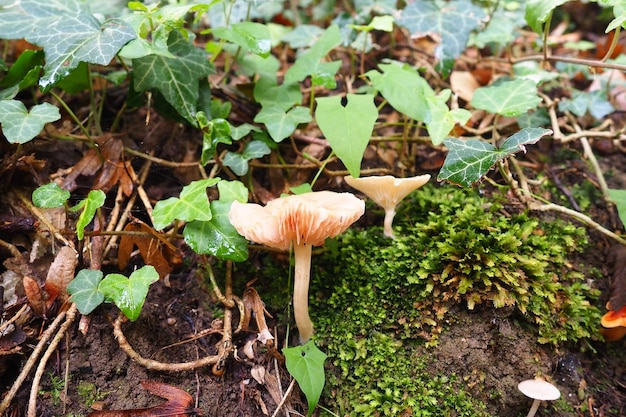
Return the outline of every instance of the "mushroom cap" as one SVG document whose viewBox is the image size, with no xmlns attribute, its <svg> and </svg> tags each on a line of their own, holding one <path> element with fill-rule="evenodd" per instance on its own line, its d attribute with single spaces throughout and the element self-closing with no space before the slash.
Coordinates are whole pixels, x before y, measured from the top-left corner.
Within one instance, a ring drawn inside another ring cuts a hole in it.
<svg viewBox="0 0 626 417">
<path fill-rule="evenodd" d="M 229 212 L 229 220 L 238 232 L 249 240 L 283 250 L 288 250 L 292 241 L 296 245 L 306 244 L 316 246 L 322 245 L 327 237 L 334 237 L 343 232 L 353 223 L 362 216 L 365 210 L 364 202 L 350 193 L 339 193 L 328 191 L 320 191 L 297 195 L 293 195 L 272 200 L 264 207 L 257 204 L 233 202 Z"/>
<path fill-rule="evenodd" d="M 384 209 L 392 209 L 396 207 L 398 203 L 410 193 L 426 184 L 431 177 L 428 173 L 424 175 L 406 178 L 397 178 L 389 175 L 381 176 L 375 176 L 355 178 L 347 175 L 344 179 L 350 186 L 362 192 Z"/>
<path fill-rule="evenodd" d="M 559 398 L 561 394 L 557 387 L 541 378 L 532 379 L 523 381 L 518 384 L 518 389 L 525 395 L 535 400 L 555 400 Z"/>
<path fill-rule="evenodd" d="M 606 314 L 602 316 L 601 321 L 602 326 L 606 328 L 626 327 L 626 305 L 618 310 L 609 310 Z"/>
</svg>

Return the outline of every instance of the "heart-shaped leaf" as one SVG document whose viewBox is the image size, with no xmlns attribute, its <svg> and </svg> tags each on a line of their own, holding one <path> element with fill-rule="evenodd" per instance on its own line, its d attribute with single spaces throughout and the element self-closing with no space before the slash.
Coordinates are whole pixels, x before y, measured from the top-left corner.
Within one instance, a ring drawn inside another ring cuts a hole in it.
<svg viewBox="0 0 626 417">
<path fill-rule="evenodd" d="M 71 301 L 75 303 L 80 313 L 85 315 L 89 314 L 103 302 L 105 298 L 104 294 L 99 292 L 98 288 L 103 276 L 102 271 L 98 270 L 82 269 L 76 276 L 67 287 L 67 291 L 71 296 Z"/>
<path fill-rule="evenodd" d="M 327 355 L 317 348 L 313 341 L 309 341 L 305 345 L 282 349 L 285 359 L 285 364 L 289 372 L 296 380 L 307 399 L 308 405 L 308 411 L 307 415 L 311 416 L 318 402 L 325 383 L 324 365 Z"/>
<path fill-rule="evenodd" d="M 374 96 L 370 94 L 360 95 L 348 94 L 346 106 L 342 105 L 342 98 L 338 96 L 325 97 L 317 99 L 316 118 L 318 124 L 335 153 L 344 164 L 353 177 L 358 177 L 360 173 L 361 161 L 365 150 L 372 134 L 373 128 L 378 116 L 378 111 L 374 102 Z"/>
<path fill-rule="evenodd" d="M 132 273 L 128 278 L 120 274 L 108 274 L 100 283 L 98 289 L 104 295 L 106 300 L 114 302 L 117 306 L 132 322 L 138 318 L 146 298 L 150 285 L 158 280 L 159 276 L 154 267 L 147 265 Z"/>
<path fill-rule="evenodd" d="M 32 194 L 32 200 L 34 205 L 41 208 L 57 208 L 64 205 L 70 197 L 70 192 L 61 188 L 58 184 L 52 182 L 41 186 L 34 190 Z"/>
<path fill-rule="evenodd" d="M 307 123 L 312 120 L 308 109 L 304 107 L 297 106 L 286 112 L 279 105 L 272 105 L 262 108 L 253 121 L 264 123 L 270 135 L 275 142 L 280 142 L 284 139 L 292 134 L 300 123 Z"/>
<path fill-rule="evenodd" d="M 46 124 L 60 119 L 60 114 L 58 108 L 51 104 L 47 103 L 43 103 L 33 106 L 29 112 L 21 101 L 15 100 L 4 100 L 0 102 L 0 122 L 2 125 L 2 131 L 10 143 L 18 143 L 23 144 L 35 138 L 42 130 Z"/>
</svg>

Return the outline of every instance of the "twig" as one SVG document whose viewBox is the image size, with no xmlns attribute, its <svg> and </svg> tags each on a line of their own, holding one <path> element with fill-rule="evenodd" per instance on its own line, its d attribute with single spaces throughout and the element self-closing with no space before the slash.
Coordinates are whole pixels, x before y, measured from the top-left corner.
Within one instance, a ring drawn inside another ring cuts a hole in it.
<svg viewBox="0 0 626 417">
<path fill-rule="evenodd" d="M 295 385 L 295 379 L 292 379 L 292 380 L 280 403 L 278 405 L 275 411 L 272 416 L 272 417 L 276 417 L 281 409 L 284 405 Z"/>
<path fill-rule="evenodd" d="M 146 359 L 136 352 L 128 342 L 122 330 L 122 322 L 126 319 L 121 312 L 114 322 L 113 330 L 116 338 L 121 349 L 134 361 L 148 369 L 152 370 L 168 372 L 176 372 L 193 370 L 216 364 L 221 356 L 218 355 L 211 355 L 195 361 L 178 363 L 165 363 L 150 359 Z"/>
<path fill-rule="evenodd" d="M 66 239 L 54 225 L 43 214 L 39 208 L 33 205 L 29 198 L 28 198 L 22 193 L 16 190 L 15 194 L 20 201 L 36 216 L 41 223 L 45 225 L 48 230 L 52 233 L 54 237 L 68 246 L 75 250 L 73 243 Z"/>
<path fill-rule="evenodd" d="M 0 333 L 12 323 L 18 320 L 21 315 L 29 309 L 29 308 L 28 304 L 24 304 L 9 320 L 3 322 L 0 326 Z"/>
<path fill-rule="evenodd" d="M 40 380 L 43 375 L 48 361 L 51 355 L 55 352 L 58 345 L 65 335 L 66 331 L 76 318 L 77 308 L 73 302 L 65 315 L 65 321 L 60 327 L 54 338 L 49 345 L 41 359 L 34 375 L 29 398 L 27 414 L 28 417 L 36 417 L 36 409 L 37 395 L 39 390 Z"/>
<path fill-rule="evenodd" d="M 0 415 L 4 415 L 17 392 L 27 377 L 31 370 L 35 365 L 40 354 L 47 345 L 48 340 L 55 334 L 56 330 L 61 324 L 65 317 L 66 312 L 60 312 L 42 335 L 37 345 L 29 357 L 21 372 L 18 376 L 0 404 Z"/>
<path fill-rule="evenodd" d="M 20 258 L 22 255 L 18 248 L 16 246 L 10 243 L 0 239 L 0 246 L 5 248 L 10 252 L 12 256 L 16 258 Z"/>
<path fill-rule="evenodd" d="M 531 210 L 542 211 L 554 211 L 562 213 L 576 219 L 592 228 L 626 246 L 626 240 L 618 235 L 612 232 L 596 222 L 584 214 L 553 203 L 549 203 L 547 204 L 532 204 L 530 207 Z"/>
</svg>

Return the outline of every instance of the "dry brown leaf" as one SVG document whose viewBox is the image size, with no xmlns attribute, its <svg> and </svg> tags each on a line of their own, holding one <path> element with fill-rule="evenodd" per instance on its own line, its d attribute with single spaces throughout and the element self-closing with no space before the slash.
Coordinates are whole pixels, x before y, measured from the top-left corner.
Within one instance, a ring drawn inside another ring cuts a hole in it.
<svg viewBox="0 0 626 417">
<path fill-rule="evenodd" d="M 201 410 L 194 407 L 194 401 L 192 396 L 185 391 L 170 385 L 154 381 L 141 381 L 142 386 L 151 393 L 169 401 L 151 408 L 122 410 L 105 410 L 93 411 L 89 413 L 88 417 L 162 417 L 166 416 L 171 417 L 185 417 L 202 416 Z"/>
<path fill-rule="evenodd" d="M 78 263 L 77 254 L 75 250 L 68 246 L 64 246 L 59 251 L 50 266 L 44 286 L 44 290 L 47 295 L 47 304 L 46 308 L 49 309 L 57 298 L 62 303 L 66 301 L 68 297 L 66 289 L 69 284 L 75 276 L 75 270 Z"/>
<path fill-rule="evenodd" d="M 36 314 L 40 316 L 44 316 L 46 312 L 46 308 L 47 304 L 45 299 L 44 294 L 38 281 L 29 276 L 25 275 L 22 279 L 24 290 L 28 301 L 31 307 Z"/>
<path fill-rule="evenodd" d="M 174 267 L 179 267 L 182 263 L 182 256 L 177 248 L 164 238 L 164 236 L 143 222 L 136 220 L 125 227 L 124 231 L 130 233 L 121 237 L 118 252 L 118 265 L 121 270 L 124 270 L 128 264 L 133 250 L 136 245 L 145 263 L 154 266 L 161 279 L 170 274 Z"/>
<path fill-rule="evenodd" d="M 462 99 L 468 103 L 472 101 L 473 96 L 476 89 L 480 87 L 479 83 L 476 79 L 473 74 L 467 71 L 453 71 L 450 76 L 450 82 L 452 91 L 456 94 Z"/>
</svg>

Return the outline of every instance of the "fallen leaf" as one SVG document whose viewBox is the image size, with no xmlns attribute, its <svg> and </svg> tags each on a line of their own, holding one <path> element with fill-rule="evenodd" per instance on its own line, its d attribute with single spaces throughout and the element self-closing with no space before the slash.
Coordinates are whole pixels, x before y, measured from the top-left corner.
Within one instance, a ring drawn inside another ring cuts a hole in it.
<svg viewBox="0 0 626 417">
<path fill-rule="evenodd" d="M 143 260 L 146 264 L 154 266 L 158 273 L 161 279 L 170 274 L 174 267 L 182 265 L 182 258 L 178 249 L 161 234 L 143 222 L 136 220 L 127 225 L 123 230 L 129 233 L 122 236 L 118 250 L 118 265 L 120 270 L 124 270 L 128 264 L 132 252 L 135 246 L 138 248 Z"/>
<path fill-rule="evenodd" d="M 68 246 L 64 246 L 59 251 L 50 266 L 43 289 L 47 295 L 47 301 L 46 310 L 49 310 L 57 298 L 62 303 L 67 300 L 68 296 L 66 289 L 68 284 L 71 282 L 75 275 L 75 270 L 78 263 L 77 254 L 75 250 Z"/>
<path fill-rule="evenodd" d="M 163 417 L 187 417 L 202 416 L 201 410 L 194 407 L 193 397 L 185 391 L 170 385 L 154 381 L 150 381 L 146 380 L 141 382 L 142 386 L 151 393 L 169 401 L 151 408 L 120 410 L 103 410 L 93 411 L 88 414 L 88 417 Z"/>
<path fill-rule="evenodd" d="M 613 265 L 613 275 L 610 284 L 610 288 L 609 309 L 615 311 L 619 310 L 626 305 L 626 246 L 620 245 L 616 245 L 611 248 L 608 258 L 609 262 Z"/>
</svg>

